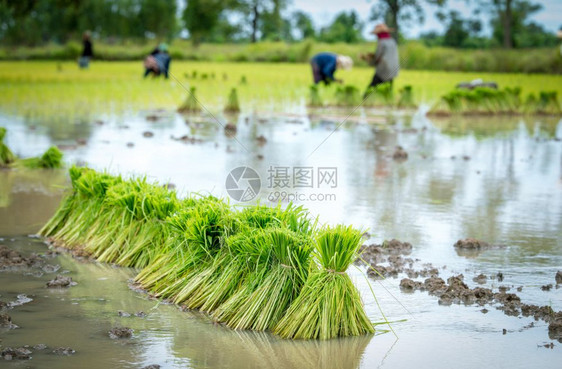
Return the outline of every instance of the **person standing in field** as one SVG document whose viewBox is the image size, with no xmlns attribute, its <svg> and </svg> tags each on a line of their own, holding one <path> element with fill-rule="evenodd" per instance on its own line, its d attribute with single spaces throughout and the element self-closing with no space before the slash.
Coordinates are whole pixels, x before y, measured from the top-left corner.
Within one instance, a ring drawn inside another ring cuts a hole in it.
<svg viewBox="0 0 562 369">
<path fill-rule="evenodd" d="M 362 59 L 367 60 L 369 64 L 375 66 L 375 73 L 371 82 L 368 87 L 374 87 L 382 83 L 387 82 L 392 83 L 393 79 L 398 75 L 399 69 L 399 62 L 398 47 L 396 42 L 391 35 L 392 30 L 386 24 L 382 23 L 377 25 L 371 33 L 376 35 L 378 39 L 376 50 L 374 54 L 362 55 Z"/>
<path fill-rule="evenodd" d="M 79 64 L 80 68 L 84 69 L 89 67 L 89 64 L 90 60 L 93 56 L 93 46 L 91 40 L 91 35 L 89 31 L 87 31 L 83 33 L 83 50 L 80 58 L 79 59 Z"/>
<path fill-rule="evenodd" d="M 314 83 L 316 84 L 323 82 L 327 85 L 333 82 L 343 83 L 342 80 L 335 79 L 334 74 L 337 69 L 351 69 L 353 65 L 353 60 L 348 56 L 325 52 L 317 54 L 311 58 L 310 63 L 312 68 Z"/>
<path fill-rule="evenodd" d="M 167 44 L 161 43 L 158 47 L 154 49 L 152 53 L 145 59 L 144 64 L 145 70 L 144 77 L 147 77 L 151 72 L 156 76 L 160 75 L 162 72 L 167 80 L 169 73 L 169 68 L 171 60 L 168 50 Z"/>
</svg>

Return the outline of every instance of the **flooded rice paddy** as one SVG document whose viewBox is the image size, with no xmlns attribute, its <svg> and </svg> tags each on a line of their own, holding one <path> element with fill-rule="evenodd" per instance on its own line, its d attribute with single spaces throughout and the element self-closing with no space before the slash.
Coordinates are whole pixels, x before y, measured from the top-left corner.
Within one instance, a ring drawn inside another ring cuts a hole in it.
<svg viewBox="0 0 562 369">
<path fill-rule="evenodd" d="M 264 203 L 293 200 L 306 207 L 323 222 L 352 224 L 369 231 L 369 244 L 393 238 L 412 243 L 411 257 L 418 269 L 431 262 L 443 279 L 462 273 L 466 284 L 476 287 L 473 277 L 483 274 L 489 277 L 483 286 L 495 291 L 506 286 L 527 304 L 548 305 L 555 311 L 562 311 L 562 289 L 556 287 L 555 274 L 562 266 L 562 120 L 547 117 L 461 118 L 429 120 L 420 113 L 409 115 L 373 111 L 356 113 L 341 123 L 350 111 L 340 110 L 306 112 L 305 107 L 292 109 L 292 114 L 270 114 L 258 111 L 233 117 L 219 116 L 220 124 L 210 115 L 180 116 L 166 109 L 78 120 L 66 127 L 11 115 L 0 115 L 0 124 L 8 129 L 6 144 L 21 157 L 37 155 L 54 143 L 64 149 L 66 163 L 82 163 L 114 173 L 145 175 L 160 182 L 174 184 L 180 193 L 204 192 L 227 198 L 225 183 L 229 171 L 241 166 L 252 167 L 262 181 L 257 199 Z M 379 335 L 318 342 L 285 341 L 268 334 L 233 331 L 214 324 L 201 314 L 185 312 L 130 289 L 128 283 L 135 271 L 78 259 L 64 252 L 52 254 L 43 240 L 30 237 L 53 214 L 68 182 L 65 171 L 0 170 L 0 244 L 28 256 L 37 252 L 41 263 L 27 268 L 3 268 L 0 274 L 0 302 L 18 302 L 4 310 L 19 329 L 0 329 L 1 348 L 30 345 L 32 360 L 2 362 L 2 366 L 17 368 L 141 368 L 155 363 L 163 368 L 462 368 L 487 367 L 526 368 L 558 368 L 562 359 L 562 342 L 549 336 L 548 323 L 528 317 L 510 316 L 495 308 L 498 304 L 442 306 L 426 292 L 402 293 L 398 285 L 405 274 L 370 282 L 379 303 L 396 333 L 388 332 L 388 326 L 378 325 Z M 384 320 L 363 273 L 364 266 L 348 270 L 361 292 L 370 318 L 378 323 Z M 473 237 L 495 247 L 465 254 L 453 246 L 457 240 Z M 71 277 L 78 285 L 65 289 L 48 289 L 45 284 L 59 274 Z M 107 332 L 116 327 L 133 328 L 132 338 L 111 339 Z M 77 352 L 68 356 L 51 353 L 56 347 L 70 347 Z M 407 159 L 392 158 L 398 145 L 407 153 Z M 224 131 L 225 123 L 237 123 L 236 133 Z M 33 349 L 38 344 L 47 345 L 48 349 Z M 299 176 L 311 168 L 311 177 Z M 541 287 L 552 283 L 550 291 Z"/>
</svg>

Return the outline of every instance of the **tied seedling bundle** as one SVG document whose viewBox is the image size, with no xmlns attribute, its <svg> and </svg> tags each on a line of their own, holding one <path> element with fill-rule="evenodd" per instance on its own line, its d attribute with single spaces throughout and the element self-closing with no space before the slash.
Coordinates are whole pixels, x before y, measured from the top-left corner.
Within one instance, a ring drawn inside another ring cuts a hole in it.
<svg viewBox="0 0 562 369">
<path fill-rule="evenodd" d="M 238 96 L 236 88 L 232 88 L 228 97 L 227 103 L 224 109 L 225 113 L 236 113 L 240 112 L 240 108 L 239 103 Z"/>
<path fill-rule="evenodd" d="M 63 153 L 55 146 L 51 146 L 41 157 L 37 157 L 22 159 L 20 160 L 20 164 L 28 168 L 34 169 L 38 168 L 51 169 L 62 168 L 62 163 Z"/>
<path fill-rule="evenodd" d="M 71 167 L 70 172 L 72 190 L 65 198 L 57 212 L 40 232 L 66 247 L 83 249 L 101 261 L 142 268 L 134 281 L 153 295 L 191 309 L 198 309 L 209 314 L 215 320 L 237 330 L 272 331 L 287 339 L 327 339 L 340 336 L 361 335 L 374 332 L 373 324 L 367 318 L 358 292 L 345 271 L 356 258 L 362 234 L 350 227 L 339 226 L 317 230 L 317 223 L 301 206 L 271 207 L 261 205 L 249 206 L 240 211 L 234 209 L 227 203 L 211 196 L 193 196 L 178 201 L 175 193 L 161 186 L 147 183 L 145 178 L 126 179 L 85 168 Z"/>
<path fill-rule="evenodd" d="M 7 131 L 4 127 L 0 127 L 0 167 L 5 166 L 7 166 L 12 163 L 16 160 L 15 156 L 5 143 L 3 142 Z"/>
<path fill-rule="evenodd" d="M 196 97 L 196 89 L 195 87 L 191 87 L 187 98 L 185 102 L 178 108 L 178 112 L 183 113 L 197 113 L 201 111 L 201 108 Z M 196 75 L 196 72 L 194 72 L 194 79 Z"/>
<path fill-rule="evenodd" d="M 302 291 L 293 302 L 284 316 L 273 331 L 284 338 L 299 339 L 327 339 L 343 336 L 356 336 L 374 332 L 374 327 L 366 315 L 359 293 L 346 273 L 347 268 L 357 258 L 357 254 L 361 244 L 362 233 L 350 227 L 339 225 L 333 228 L 328 227 L 320 231 L 315 241 L 315 255 L 318 265 L 310 271 Z"/>
<path fill-rule="evenodd" d="M 399 108 L 415 108 L 416 106 L 414 102 L 412 90 L 412 86 L 410 85 L 406 85 L 399 90 L 399 99 L 397 104 Z"/>
<path fill-rule="evenodd" d="M 531 93 L 523 104 L 521 100 L 521 88 L 517 87 L 507 87 L 503 89 L 495 89 L 487 87 L 478 87 L 471 90 L 463 89 L 456 89 L 442 96 L 440 100 L 432 107 L 428 114 L 431 115 L 441 115 L 462 114 L 466 115 L 477 114 L 493 115 L 496 114 L 549 114 L 553 115 L 560 114 L 562 111 L 555 92 L 549 92 L 541 91 L 538 99 Z"/>
<path fill-rule="evenodd" d="M 390 106 L 394 105 L 394 101 L 393 86 L 391 82 L 385 82 L 373 87 L 368 87 L 365 93 L 366 99 L 364 104 L 367 106 Z"/>
<path fill-rule="evenodd" d="M 322 107 L 323 103 L 319 93 L 319 89 L 318 85 L 311 85 L 309 89 L 309 101 L 308 105 L 311 107 Z"/>
<path fill-rule="evenodd" d="M 352 85 L 347 85 L 343 86 L 337 86 L 335 94 L 336 105 L 341 106 L 355 106 L 359 104 L 361 100 L 358 88 Z"/>
</svg>

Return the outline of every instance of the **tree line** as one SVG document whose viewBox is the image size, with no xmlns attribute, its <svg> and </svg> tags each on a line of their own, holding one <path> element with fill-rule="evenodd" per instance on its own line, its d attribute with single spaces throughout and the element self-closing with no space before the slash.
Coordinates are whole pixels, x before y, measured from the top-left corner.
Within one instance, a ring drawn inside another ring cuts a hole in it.
<svg viewBox="0 0 562 369">
<path fill-rule="evenodd" d="M 289 11 L 290 0 L 186 0 L 186 5 L 179 10 L 177 0 L 0 0 L 0 42 L 7 44 L 35 46 L 51 42 L 64 43 L 72 39 L 77 39 L 84 30 L 89 30 L 98 38 L 110 41 L 157 39 L 169 41 L 178 37 L 187 37 L 196 45 L 205 42 L 217 43 L 232 42 L 284 41 L 289 42 L 311 39 L 327 43 L 342 42 L 353 43 L 363 41 L 363 30 L 367 26 L 355 10 L 343 11 L 336 15 L 330 24 L 323 27 L 316 26 L 310 15 L 302 11 Z M 541 5 L 528 0 L 466 0 L 475 5 L 473 14 L 464 15 L 453 9 L 447 9 L 447 0 L 375 0 L 367 22 L 385 22 L 396 30 L 394 36 L 400 41 L 403 29 L 425 21 L 424 2 L 437 8 L 436 15 L 445 28 L 443 33 L 429 32 L 419 36 L 426 44 L 462 48 L 485 48 L 502 46 L 506 48 L 551 46 L 557 43 L 555 35 L 546 31 L 542 25 L 529 21 L 529 17 L 541 9 Z M 488 14 L 492 37 L 484 35 L 483 13 Z"/>
</svg>

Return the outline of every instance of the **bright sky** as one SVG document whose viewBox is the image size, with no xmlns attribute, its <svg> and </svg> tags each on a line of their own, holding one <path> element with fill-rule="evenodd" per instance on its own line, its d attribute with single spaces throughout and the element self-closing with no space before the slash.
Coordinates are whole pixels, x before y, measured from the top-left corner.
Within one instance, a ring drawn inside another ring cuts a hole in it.
<svg viewBox="0 0 562 369">
<path fill-rule="evenodd" d="M 302 10 L 308 13 L 313 17 L 316 27 L 320 27 L 329 24 L 337 13 L 343 10 L 347 11 L 353 9 L 357 12 L 364 21 L 368 19 L 371 7 L 380 0 L 292 0 L 289 11 Z M 544 8 L 530 18 L 534 21 L 540 23 L 548 30 L 555 32 L 562 24 L 562 0 L 532 0 L 532 2 L 542 4 Z M 422 32 L 431 30 L 442 31 L 443 27 L 439 21 L 435 18 L 434 13 L 437 8 L 426 4 L 421 0 L 425 13 L 425 22 L 420 25 L 412 24 L 412 26 L 403 30 L 407 37 L 416 37 Z M 465 16 L 471 15 L 471 11 L 474 7 L 466 4 L 475 3 L 475 0 L 468 1 L 464 0 L 449 0 L 447 9 L 455 9 Z M 364 31 L 365 37 L 369 38 L 368 31 L 376 24 L 370 21 Z M 487 23 L 486 19 L 483 23 Z"/>
</svg>

